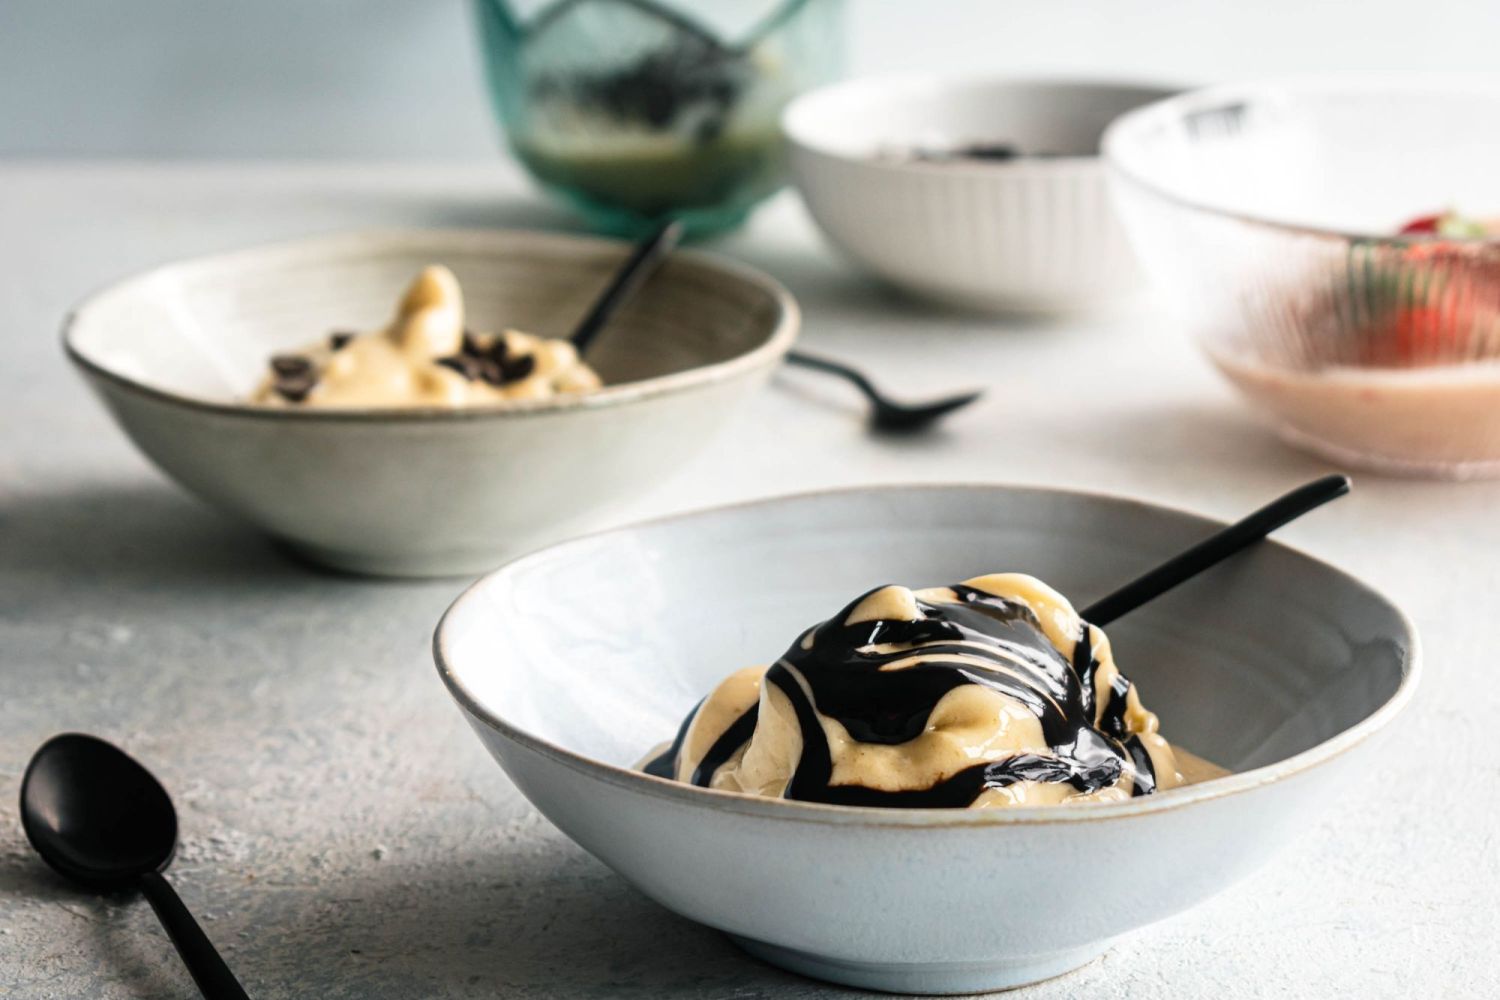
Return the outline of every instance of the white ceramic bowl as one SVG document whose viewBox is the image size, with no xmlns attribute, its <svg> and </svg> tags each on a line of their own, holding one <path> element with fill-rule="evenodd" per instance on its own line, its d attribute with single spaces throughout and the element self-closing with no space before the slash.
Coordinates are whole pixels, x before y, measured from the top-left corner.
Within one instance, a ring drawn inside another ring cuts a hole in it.
<svg viewBox="0 0 1500 1000">
<path fill-rule="evenodd" d="M 1006 311 L 1067 311 L 1110 303 L 1138 290 L 1141 278 L 1110 202 L 1098 146 L 1103 129 L 1119 114 L 1169 95 L 1171 90 L 1142 85 L 959 78 L 898 77 L 854 80 L 815 91 L 796 99 L 783 114 L 794 180 L 819 227 L 845 254 L 882 278 L 918 296 L 958 306 Z M 1024 150 L 1060 155 L 1004 161 L 921 162 L 881 156 L 883 149 L 961 144 L 978 141 L 1009 142 Z"/>
<path fill-rule="evenodd" d="M 448 264 L 462 282 L 471 326 L 565 336 L 629 249 L 613 241 L 522 231 L 373 231 L 311 239 L 175 264 L 125 281 L 85 301 L 65 324 L 65 348 L 128 435 L 162 469 L 196 495 L 268 531 L 317 562 L 351 571 L 390 575 L 477 573 L 537 544 L 564 536 L 602 508 L 651 486 L 711 438 L 739 400 L 766 378 L 795 338 L 799 314 L 791 297 L 769 277 L 710 254 L 678 252 L 602 332 L 588 358 L 609 384 L 599 392 L 499 408 L 463 410 L 275 410 L 243 403 L 272 354 L 316 341 L 333 329 L 372 329 L 385 322 L 407 283 L 426 263 Z"/>
<path fill-rule="evenodd" d="M 630 770 L 724 674 L 773 659 L 805 628 L 879 583 L 942 584 L 998 569 L 1032 572 L 1084 603 L 1219 527 L 1203 518 L 1118 498 L 996 486 L 923 486 L 828 492 L 706 511 L 578 539 L 525 557 L 484 578 L 453 605 L 436 632 L 435 653 L 441 676 L 482 741 L 525 795 L 567 834 L 665 907 L 729 933 L 749 951 L 786 968 L 853 985 L 905 992 L 964 992 L 1017 985 L 1061 973 L 1097 956 L 1116 936 L 1189 907 L 1255 870 L 1348 784 L 1382 770 L 1372 739 L 1409 702 L 1418 674 L 1417 638 L 1409 621 L 1383 597 L 1338 570 L 1276 543 L 1263 544 L 1111 626 L 1114 651 L 1171 739 L 1237 772 L 1225 778 L 1119 804 L 984 811 L 845 808 L 755 798 L 679 785 Z"/>
</svg>

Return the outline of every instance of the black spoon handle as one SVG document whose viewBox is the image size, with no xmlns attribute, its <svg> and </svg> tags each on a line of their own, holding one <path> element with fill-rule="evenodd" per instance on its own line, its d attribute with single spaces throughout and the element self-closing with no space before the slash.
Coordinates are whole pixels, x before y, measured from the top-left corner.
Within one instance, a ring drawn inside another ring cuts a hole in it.
<svg viewBox="0 0 1500 1000">
<path fill-rule="evenodd" d="M 152 871 L 142 877 L 140 886 L 206 1000 L 248 1000 L 248 996 L 195 919 L 163 876 Z"/>
<path fill-rule="evenodd" d="M 630 256 L 595 302 L 589 312 L 571 334 L 570 339 L 580 356 L 585 353 L 600 331 L 623 303 L 628 300 L 655 271 L 681 240 L 684 224 L 675 220 L 665 223 L 635 248 Z"/>
<path fill-rule="evenodd" d="M 788 363 L 842 377 L 856 386 L 867 397 L 873 401 L 881 402 L 880 393 L 866 376 L 857 370 L 841 363 L 827 358 L 798 351 L 789 351 L 785 357 Z"/>
<path fill-rule="evenodd" d="M 1263 538 L 1273 531 L 1300 516 L 1349 492 L 1352 484 L 1346 475 L 1330 475 L 1303 485 L 1188 549 L 1084 609 L 1080 615 L 1094 625 L 1104 626 Z"/>
</svg>

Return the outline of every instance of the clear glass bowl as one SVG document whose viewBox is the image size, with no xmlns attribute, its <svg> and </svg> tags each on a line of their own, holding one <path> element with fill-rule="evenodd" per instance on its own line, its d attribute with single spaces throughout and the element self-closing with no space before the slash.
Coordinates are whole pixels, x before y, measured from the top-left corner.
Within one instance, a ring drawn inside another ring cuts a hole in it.
<svg viewBox="0 0 1500 1000">
<path fill-rule="evenodd" d="M 778 116 L 786 102 L 805 89 L 831 79 L 841 67 L 841 0 L 698 0 L 674 4 L 655 0 L 549 0 L 525 4 L 507 0 L 474 0 L 492 102 L 514 153 L 544 187 L 581 212 L 593 230 L 634 237 L 671 217 L 682 218 L 691 234 L 725 230 L 741 223 L 757 203 L 779 188 L 785 176 Z"/>
<path fill-rule="evenodd" d="M 1428 81 L 1407 84 L 1299 79 L 1201 90 L 1129 113 L 1112 125 L 1103 143 L 1117 202 L 1143 263 L 1184 315 L 1213 362 L 1288 440 L 1337 461 L 1393 473 L 1453 477 L 1500 474 L 1500 243 L 1484 238 L 1398 234 L 1406 222 L 1450 209 L 1471 218 L 1500 217 L 1500 88 L 1484 82 Z"/>
</svg>

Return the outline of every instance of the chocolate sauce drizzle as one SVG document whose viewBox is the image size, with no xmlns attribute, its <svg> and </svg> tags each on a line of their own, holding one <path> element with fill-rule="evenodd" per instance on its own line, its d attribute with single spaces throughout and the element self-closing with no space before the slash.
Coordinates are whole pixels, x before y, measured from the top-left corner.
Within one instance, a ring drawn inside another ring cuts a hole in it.
<svg viewBox="0 0 1500 1000">
<path fill-rule="evenodd" d="M 789 799 L 841 805 L 910 808 L 961 808 L 971 805 L 983 792 L 1023 782 L 1066 783 L 1084 794 L 1117 784 L 1130 771 L 1134 796 L 1155 792 L 1155 774 L 1145 746 L 1125 725 L 1129 680 L 1117 675 L 1096 727 L 1094 679 L 1100 662 L 1094 655 L 1088 626 L 1082 628 L 1070 662 L 1048 639 L 1030 606 L 963 585 L 952 587 L 956 603 L 918 601 L 918 620 L 880 620 L 846 624 L 851 612 L 868 594 L 798 640 L 764 676 L 790 700 L 803 739 L 801 757 L 784 794 Z M 1025 705 L 1038 719 L 1051 754 L 1025 752 L 968 767 L 927 788 L 893 791 L 832 782 L 832 758 L 820 715 L 836 720 L 859 742 L 894 746 L 922 735 L 938 702 L 950 691 L 970 683 L 985 686 Z M 716 771 L 751 739 L 758 716 L 758 703 L 740 717 L 718 738 L 688 780 L 708 788 Z M 695 707 L 671 747 L 645 767 L 648 773 L 673 777 Z M 918 661 L 888 670 L 882 667 L 914 658 Z"/>
</svg>

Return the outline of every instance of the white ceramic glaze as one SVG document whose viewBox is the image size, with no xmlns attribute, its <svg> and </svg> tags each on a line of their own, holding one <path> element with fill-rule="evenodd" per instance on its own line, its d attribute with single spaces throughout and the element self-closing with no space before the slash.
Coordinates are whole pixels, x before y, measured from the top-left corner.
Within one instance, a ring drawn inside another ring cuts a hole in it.
<svg viewBox="0 0 1500 1000">
<path fill-rule="evenodd" d="M 898 77 L 857 80 L 817 90 L 794 101 L 783 115 L 794 179 L 819 227 L 845 254 L 887 281 L 919 296 L 960 306 L 994 310 L 1063 311 L 1096 306 L 1122 298 L 1139 289 L 1140 276 L 1110 202 L 1097 144 L 1104 129 L 1118 114 L 1171 94 L 1172 90 L 1139 85 L 967 78 Z M 880 157 L 882 149 L 973 142 L 1011 142 L 1028 151 L 1062 155 L 1001 162 L 913 162 Z"/>
<path fill-rule="evenodd" d="M 1055 491 L 987 486 L 912 486 L 809 494 L 686 515 L 570 541 L 513 562 L 480 581 L 450 608 L 434 639 L 439 672 L 481 740 L 528 798 L 567 834 L 665 907 L 732 934 L 747 950 L 788 968 L 852 985 L 904 992 L 952 993 L 1008 987 L 1056 975 L 1101 953 L 1116 936 L 1191 906 L 1254 870 L 1291 836 L 1310 827 L 1325 800 L 1344 792 L 1373 795 L 1374 736 L 1404 708 L 1418 679 L 1417 636 L 1402 612 L 1354 578 L 1279 544 L 1265 543 L 1110 627 L 1115 654 L 1173 740 L 1238 772 L 1227 778 L 1121 804 L 983 811 L 855 809 L 761 799 L 691 788 L 630 770 L 725 673 L 774 658 L 805 628 L 880 583 L 943 584 L 997 569 L 1033 572 L 1084 604 L 1217 527 L 1206 519 L 1127 500 Z"/>
<path fill-rule="evenodd" d="M 692 250 L 676 254 L 601 335 L 588 358 L 611 385 L 595 393 L 484 410 L 304 410 L 259 408 L 242 403 L 273 353 L 301 347 L 335 329 L 372 329 L 386 320 L 410 277 L 429 262 L 451 266 L 463 285 L 470 325 L 478 329 L 514 328 L 564 337 L 629 249 L 613 241 L 521 231 L 412 230 L 368 232 L 316 238 L 175 264 L 125 281 L 82 303 L 65 326 L 65 347 L 128 435 L 147 456 L 190 491 L 262 528 L 318 562 L 357 572 L 393 575 L 477 573 L 540 543 L 562 537 L 611 504 L 649 487 L 709 440 L 740 399 L 764 380 L 794 340 L 799 315 L 789 295 L 770 278 L 717 257 Z"/>
</svg>

